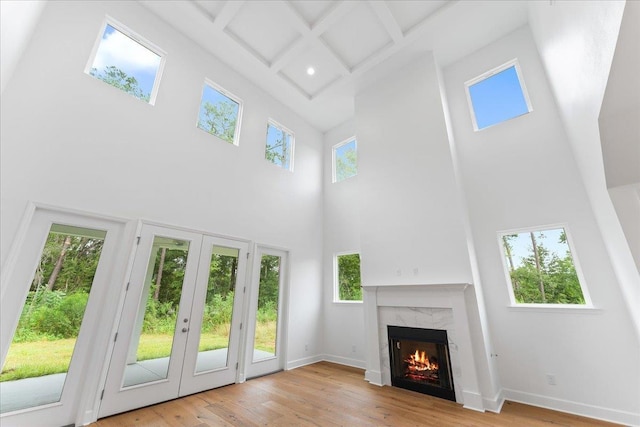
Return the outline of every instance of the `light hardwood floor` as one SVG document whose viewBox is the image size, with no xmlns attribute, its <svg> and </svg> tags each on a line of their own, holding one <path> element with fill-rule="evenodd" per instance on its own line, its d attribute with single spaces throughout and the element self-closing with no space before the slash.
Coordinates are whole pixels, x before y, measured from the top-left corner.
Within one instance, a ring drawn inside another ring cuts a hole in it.
<svg viewBox="0 0 640 427">
<path fill-rule="evenodd" d="M 192 427 L 221 426 L 439 426 L 475 426 L 609 426 L 613 424 L 506 401 L 500 414 L 478 412 L 466 409 L 456 403 L 393 387 L 378 387 L 365 382 L 363 370 L 325 362 L 315 364 L 250 380 L 242 384 L 236 384 L 208 391 L 122 414 L 102 419 L 91 425 L 97 427 L 133 426 L 140 427 L 188 426 Z"/>
</svg>

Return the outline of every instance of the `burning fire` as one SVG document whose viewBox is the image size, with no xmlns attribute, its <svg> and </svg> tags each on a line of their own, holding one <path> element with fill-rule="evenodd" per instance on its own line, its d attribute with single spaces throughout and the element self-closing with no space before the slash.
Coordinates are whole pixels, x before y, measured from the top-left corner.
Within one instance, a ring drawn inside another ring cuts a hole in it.
<svg viewBox="0 0 640 427">
<path fill-rule="evenodd" d="M 405 377 L 409 378 L 415 381 L 419 381 L 433 383 L 439 383 L 439 378 L 438 361 L 436 357 L 430 356 L 429 357 L 425 351 L 416 350 L 414 354 L 410 354 L 408 358 L 404 360 L 406 365 Z"/>
<path fill-rule="evenodd" d="M 420 352 L 416 349 L 415 353 L 409 356 L 409 359 L 406 360 L 409 365 L 409 370 L 422 372 L 423 371 L 429 371 L 438 370 L 438 366 L 437 359 L 434 357 L 429 358 L 425 351 Z"/>
</svg>

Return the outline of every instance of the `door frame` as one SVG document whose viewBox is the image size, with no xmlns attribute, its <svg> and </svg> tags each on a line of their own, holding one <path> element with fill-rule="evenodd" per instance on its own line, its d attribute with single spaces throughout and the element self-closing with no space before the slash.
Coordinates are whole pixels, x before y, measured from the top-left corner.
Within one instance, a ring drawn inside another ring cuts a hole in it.
<svg viewBox="0 0 640 427">
<path fill-rule="evenodd" d="M 290 250 L 276 246 L 257 243 L 253 245 L 251 278 L 247 287 L 245 320 L 246 326 L 243 364 L 241 372 L 241 382 L 253 378 L 286 369 L 288 342 L 289 304 L 289 293 L 291 254 Z M 280 271 L 279 302 L 279 309 L 277 325 L 276 348 L 276 357 L 260 361 L 253 362 L 254 336 L 255 332 L 260 276 L 260 267 L 263 254 L 280 256 L 282 261 Z"/>
<path fill-rule="evenodd" d="M 120 293 L 113 292 L 112 283 L 121 283 L 125 276 L 128 253 L 126 244 L 135 234 L 135 222 L 120 218 L 107 216 L 29 201 L 5 263 L 0 281 L 0 298 L 3 303 L 1 313 L 2 361 L 4 361 L 15 332 L 21 311 L 52 224 L 62 224 L 85 228 L 105 230 L 107 233 L 84 316 L 81 330 L 78 336 L 60 400 L 55 403 L 25 409 L 0 415 L 2 423 L 17 423 L 21 425 L 40 425 L 45 418 L 50 424 L 65 425 L 69 424 L 84 425 L 95 418 L 95 403 L 100 387 L 100 374 L 104 365 L 108 361 L 110 328 L 99 325 L 110 325 L 116 315 Z M 20 286 L 9 286 L 18 282 Z"/>
</svg>

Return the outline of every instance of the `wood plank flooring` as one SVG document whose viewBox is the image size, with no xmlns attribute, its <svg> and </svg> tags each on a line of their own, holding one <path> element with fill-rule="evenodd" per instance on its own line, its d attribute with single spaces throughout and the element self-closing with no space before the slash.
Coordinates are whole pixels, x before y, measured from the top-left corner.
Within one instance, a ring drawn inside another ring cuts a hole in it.
<svg viewBox="0 0 640 427">
<path fill-rule="evenodd" d="M 456 403 L 393 387 L 378 387 L 365 382 L 363 370 L 325 362 L 321 362 L 297 369 L 250 380 L 242 384 L 235 384 L 99 420 L 91 426 L 98 427 L 144 426 L 162 427 L 171 426 L 194 427 L 219 426 L 361 426 L 433 426 L 444 427 L 472 426 L 476 427 L 525 426 L 612 426 L 613 424 L 506 401 L 500 414 L 478 412 L 466 409 Z"/>
</svg>

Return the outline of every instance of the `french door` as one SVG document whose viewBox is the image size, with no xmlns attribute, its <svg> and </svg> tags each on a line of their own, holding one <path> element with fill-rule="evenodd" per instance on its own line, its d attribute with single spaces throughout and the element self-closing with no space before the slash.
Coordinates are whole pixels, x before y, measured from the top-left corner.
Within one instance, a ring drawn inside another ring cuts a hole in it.
<svg viewBox="0 0 640 427">
<path fill-rule="evenodd" d="M 232 383 L 237 380 L 237 372 L 245 278 L 248 254 L 248 243 L 152 225 L 143 225 L 122 312 L 99 413 L 101 417 Z"/>
<path fill-rule="evenodd" d="M 247 350 L 245 358 L 245 372 L 246 378 L 250 378 L 263 375 L 284 369 L 284 338 L 287 334 L 284 330 L 286 323 L 283 315 L 286 311 L 285 287 L 287 282 L 287 267 L 288 255 L 286 251 L 261 246 L 257 246 L 253 260 L 253 274 L 251 286 L 249 309 L 249 318 L 247 332 Z"/>
</svg>

